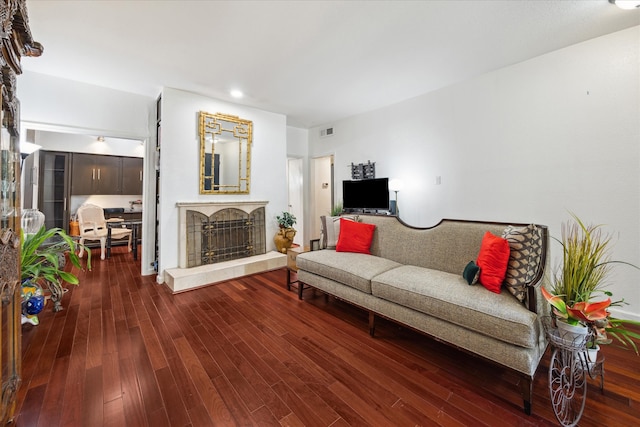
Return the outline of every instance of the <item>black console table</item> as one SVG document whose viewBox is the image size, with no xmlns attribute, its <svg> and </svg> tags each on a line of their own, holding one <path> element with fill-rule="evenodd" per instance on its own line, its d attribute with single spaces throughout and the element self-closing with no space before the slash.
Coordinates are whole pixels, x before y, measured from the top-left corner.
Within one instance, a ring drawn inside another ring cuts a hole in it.
<svg viewBox="0 0 640 427">
<path fill-rule="evenodd" d="M 142 220 L 138 219 L 134 220 L 126 220 L 114 222 L 107 222 L 108 232 L 107 231 L 106 253 L 106 257 L 109 258 L 111 254 L 111 231 L 113 227 L 124 227 L 132 229 L 132 249 L 134 260 L 137 260 L 137 256 L 138 240 L 139 229 L 142 224 Z"/>
</svg>

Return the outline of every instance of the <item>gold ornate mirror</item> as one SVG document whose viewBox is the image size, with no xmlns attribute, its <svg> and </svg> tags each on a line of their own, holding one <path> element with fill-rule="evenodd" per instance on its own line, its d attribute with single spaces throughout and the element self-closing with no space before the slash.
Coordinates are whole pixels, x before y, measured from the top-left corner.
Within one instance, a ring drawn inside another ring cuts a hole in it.
<svg viewBox="0 0 640 427">
<path fill-rule="evenodd" d="M 214 114 L 200 112 L 199 122 L 200 144 L 200 194 L 248 194 L 250 190 L 250 174 L 251 158 L 250 153 L 252 141 L 252 122 L 235 116 L 218 113 Z"/>
</svg>

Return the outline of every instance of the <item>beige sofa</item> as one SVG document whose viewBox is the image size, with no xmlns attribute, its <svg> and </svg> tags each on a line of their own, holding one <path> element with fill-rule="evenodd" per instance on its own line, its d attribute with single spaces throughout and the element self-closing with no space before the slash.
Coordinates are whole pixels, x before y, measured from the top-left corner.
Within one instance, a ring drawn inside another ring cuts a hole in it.
<svg viewBox="0 0 640 427">
<path fill-rule="evenodd" d="M 547 259 L 548 237 L 547 227 L 542 225 L 446 220 L 431 228 L 417 228 L 409 226 L 393 216 L 361 215 L 358 220 L 376 226 L 369 254 L 345 252 L 338 252 L 334 249 L 325 249 L 299 254 L 297 258 L 298 278 L 302 283 L 367 310 L 369 314 L 369 331 L 374 336 L 376 315 L 393 320 L 474 355 L 512 370 L 522 376 L 521 387 L 525 413 L 531 414 L 532 383 L 540 360 L 546 350 L 547 342 L 537 309 L 546 305 L 540 291 Z M 500 293 L 491 292 L 480 284 L 469 285 L 461 274 L 470 260 L 476 260 L 485 231 L 501 237 L 507 228 L 511 252 L 507 277 L 511 289 L 518 288 L 523 292 L 511 292 L 503 287 Z M 299 286 L 301 299 L 303 286 Z M 521 301 L 513 295 L 520 295 Z M 519 233 L 528 230 L 529 234 Z"/>
</svg>

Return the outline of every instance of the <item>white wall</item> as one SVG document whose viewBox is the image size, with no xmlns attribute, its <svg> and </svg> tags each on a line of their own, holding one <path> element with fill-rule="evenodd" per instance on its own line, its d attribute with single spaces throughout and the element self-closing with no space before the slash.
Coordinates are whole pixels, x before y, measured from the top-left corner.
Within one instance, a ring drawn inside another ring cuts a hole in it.
<svg viewBox="0 0 640 427">
<path fill-rule="evenodd" d="M 113 138 L 121 138 L 136 139 L 145 142 L 145 159 L 143 201 L 144 220 L 141 265 L 141 274 L 153 274 L 151 264 L 154 260 L 155 212 L 155 188 L 153 160 L 155 142 L 154 137 L 155 123 L 152 119 L 155 114 L 155 99 L 143 96 L 27 71 L 18 77 L 17 86 L 17 96 L 21 103 L 21 133 L 25 134 L 25 128 L 47 131 L 81 135 L 104 136 L 109 140 Z M 121 200 L 107 199 L 103 197 L 91 200 L 106 207 L 111 204 L 120 206 L 132 198 L 124 196 Z M 74 206 L 82 201 L 73 199 Z"/>
<path fill-rule="evenodd" d="M 310 129 L 310 158 L 331 151 L 335 154 L 335 184 L 350 177 L 349 164 L 375 160 L 377 177 L 401 178 L 405 185 L 399 196 L 402 219 L 412 225 L 429 227 L 443 218 L 454 218 L 542 223 L 548 225 L 552 236 L 559 237 L 561 223 L 569 219 L 569 210 L 588 223 L 603 223 L 615 236 L 614 259 L 640 264 L 640 27 L 635 27 L 573 46 L 477 77 L 468 81 L 394 105 L 333 123 L 335 136 L 319 139 L 319 128 Z M 640 319 L 640 272 L 629 267 L 617 266 L 609 287 L 617 298 L 624 298 L 630 304 L 615 312 L 620 317 Z M 557 266 L 558 244 L 551 243 L 552 265 Z M 337 201 L 341 200 L 341 186 L 337 185 Z M 436 185 L 436 176 L 441 176 L 441 185 Z"/>
<path fill-rule="evenodd" d="M 67 133 L 43 131 L 35 131 L 35 136 L 34 143 L 41 146 L 43 150 L 58 151 L 63 151 L 94 154 L 123 156 L 132 157 L 144 157 L 144 141 L 139 140 L 104 137 L 104 141 L 98 141 L 97 136 L 93 135 Z"/>
<path fill-rule="evenodd" d="M 159 260 L 159 281 L 163 280 L 163 270 L 178 267 L 178 213 L 176 202 L 199 202 L 249 200 L 260 201 L 268 201 L 266 208 L 266 228 L 267 250 L 274 250 L 273 237 L 278 229 L 275 216 L 287 209 L 287 198 L 286 169 L 287 149 L 286 116 L 213 99 L 191 93 L 165 87 L 162 94 L 162 115 L 160 167 L 160 228 L 161 244 Z M 250 195 L 199 195 L 199 152 L 198 115 L 199 111 L 236 115 L 241 118 L 253 121 L 253 143 L 251 149 L 251 180 Z"/>
<path fill-rule="evenodd" d="M 75 129 L 79 132 L 99 135 L 123 138 L 143 139 L 148 137 L 150 125 L 148 111 L 155 108 L 155 100 L 144 96 L 101 87 L 27 71 L 18 77 L 17 94 L 21 102 L 21 122 L 41 125 L 40 127 L 30 126 L 35 129 L 52 130 L 63 128 L 70 130 Z"/>
</svg>

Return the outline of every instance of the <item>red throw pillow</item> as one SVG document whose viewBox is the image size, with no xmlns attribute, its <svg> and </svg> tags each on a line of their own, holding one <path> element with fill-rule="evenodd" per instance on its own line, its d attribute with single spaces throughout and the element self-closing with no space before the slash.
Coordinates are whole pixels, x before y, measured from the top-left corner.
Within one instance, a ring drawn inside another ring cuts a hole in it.
<svg viewBox="0 0 640 427">
<path fill-rule="evenodd" d="M 372 224 L 361 223 L 341 218 L 340 221 L 340 232 L 336 247 L 336 252 L 352 252 L 370 254 L 370 248 L 376 226 Z"/>
<path fill-rule="evenodd" d="M 493 292 L 500 294 L 501 286 L 505 278 L 510 252 L 510 247 L 508 241 L 487 231 L 484 236 L 481 245 L 480 251 L 476 262 L 480 269 L 479 281 L 484 287 Z"/>
</svg>

